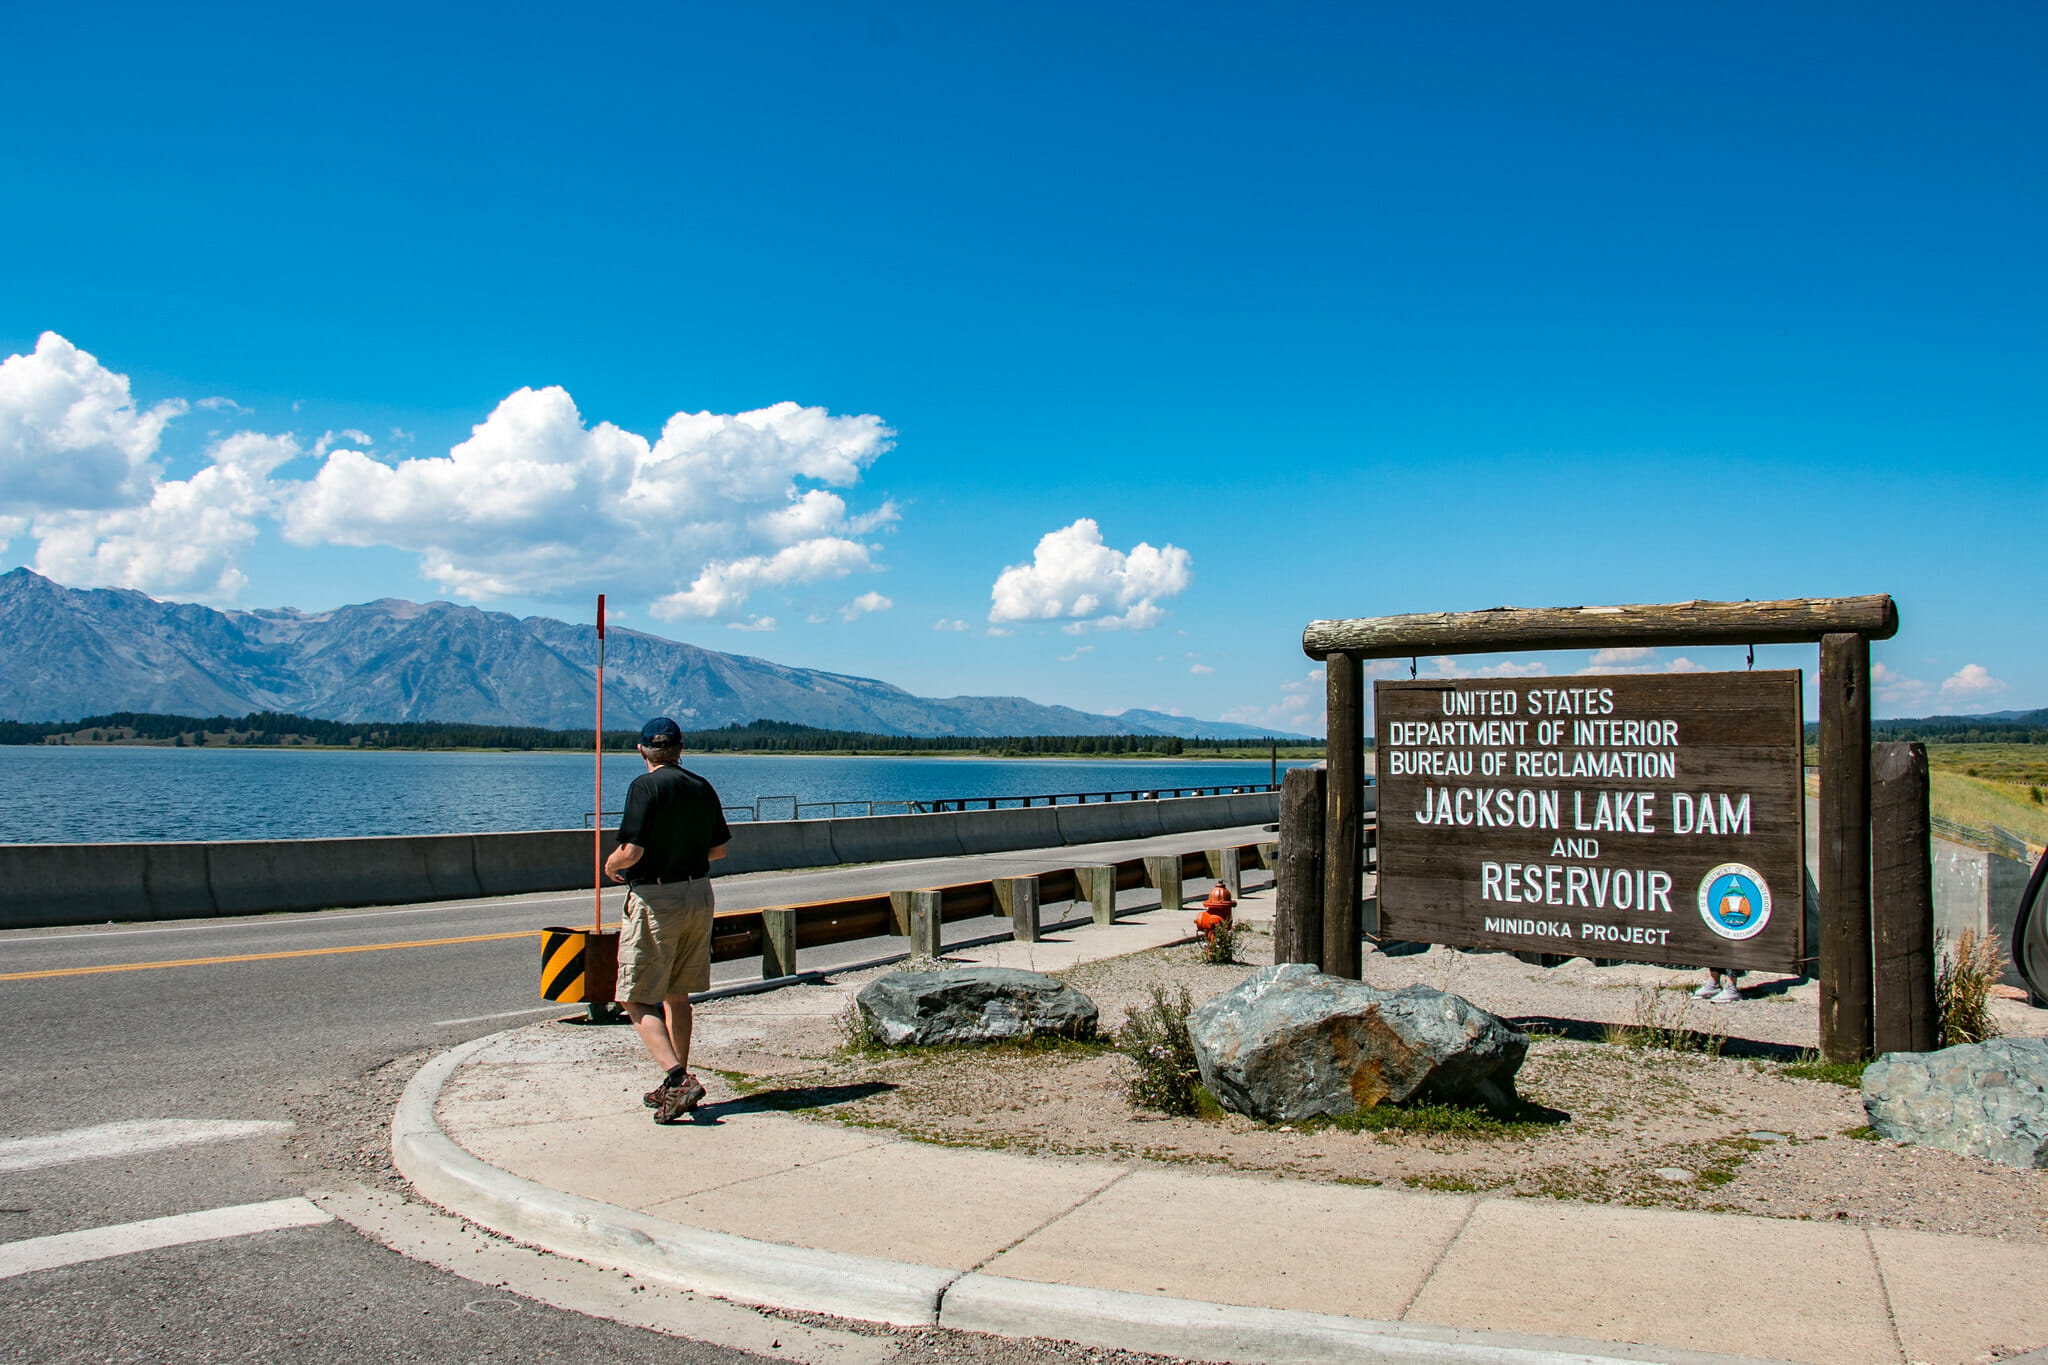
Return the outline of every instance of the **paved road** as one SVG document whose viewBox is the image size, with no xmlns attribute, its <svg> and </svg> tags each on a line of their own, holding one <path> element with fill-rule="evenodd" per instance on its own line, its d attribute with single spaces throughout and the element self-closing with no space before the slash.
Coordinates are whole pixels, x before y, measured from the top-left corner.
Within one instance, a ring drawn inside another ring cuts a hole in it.
<svg viewBox="0 0 2048 1365">
<path fill-rule="evenodd" d="M 518 1300 L 390 1252 L 296 1200 L 308 1192 L 382 1180 L 383 1125 L 403 1083 L 426 1055 L 557 1009 L 536 1000 L 537 927 L 587 921 L 591 897 L 582 893 L 291 915 L 0 933 L 0 1014 L 7 1022 L 0 1062 L 0 1322 L 0 1358 L 12 1360 L 222 1360 L 255 1358 L 477 1360 L 516 1354 L 529 1359 L 738 1360 L 741 1354 Z M 1259 839 L 1253 828 L 1120 844 L 720 880 L 721 905 L 775 905 Z M 128 1225 L 250 1207 L 275 1230 L 225 1235 L 209 1224 Z M 878 956 L 901 939 L 806 951 L 799 965 L 811 969 Z M 55 1244 L 29 1240 L 107 1228 L 116 1255 L 78 1262 L 77 1237 Z M 718 964 L 721 983 L 757 978 L 759 961 Z M 1000 929 L 998 920 L 948 925 L 951 942 Z M 138 1242 L 193 1234 L 218 1238 L 137 1251 Z M 19 1258 L 77 1262 L 21 1271 Z"/>
</svg>

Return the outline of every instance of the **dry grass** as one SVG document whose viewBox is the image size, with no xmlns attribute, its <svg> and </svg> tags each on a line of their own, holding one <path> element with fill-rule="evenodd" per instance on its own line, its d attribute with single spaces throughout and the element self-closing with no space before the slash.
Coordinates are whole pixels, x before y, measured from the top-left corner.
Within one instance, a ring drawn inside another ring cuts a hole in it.
<svg viewBox="0 0 2048 1365">
<path fill-rule="evenodd" d="M 1931 768 L 1938 772 L 1954 772 L 1999 783 L 2016 785 L 2024 789 L 2035 785 L 2048 790 L 2048 746 L 2025 744 L 1931 744 L 1927 746 Z"/>
<path fill-rule="evenodd" d="M 2036 804 L 2032 793 L 2039 790 L 2048 803 L 2048 779 L 2036 785 L 2004 781 L 1937 769 L 1930 774 L 1932 814 L 1963 824 L 1979 827 L 1997 824 L 2036 844 L 2048 844 L 2048 804 Z"/>
<path fill-rule="evenodd" d="M 1994 936 L 1980 936 L 1974 928 L 1964 930 L 1955 940 L 1942 944 L 1936 986 L 1942 1047 L 1981 1042 L 2002 1032 L 1990 1010 L 1990 987 L 2000 980 L 2006 964 L 2004 954 Z"/>
<path fill-rule="evenodd" d="M 1718 1027 L 1695 1028 L 1694 1001 L 1689 992 L 1639 987 L 1633 1021 L 1626 1024 L 1608 1024 L 1603 1027 L 1603 1042 L 1642 1050 L 1700 1053 L 1710 1057 L 1719 1057 L 1726 1041 Z"/>
</svg>

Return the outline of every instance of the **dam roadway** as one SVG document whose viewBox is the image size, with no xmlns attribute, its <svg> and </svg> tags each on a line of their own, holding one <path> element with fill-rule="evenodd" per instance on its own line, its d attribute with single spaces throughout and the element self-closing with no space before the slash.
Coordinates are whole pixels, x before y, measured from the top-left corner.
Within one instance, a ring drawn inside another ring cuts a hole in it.
<svg viewBox="0 0 2048 1365">
<path fill-rule="evenodd" d="M 385 1127 L 402 1086 L 425 1059 L 460 1042 L 569 1010 L 537 1000 L 538 928 L 589 923 L 590 890 L 350 910 L 0 932 L 0 1006 L 6 1018 L 0 1087 L 0 1357 L 8 1360 L 261 1360 L 289 1353 L 301 1361 L 538 1359 L 741 1360 L 743 1353 L 550 1306 L 402 1257 L 302 1200 L 306 1194 L 363 1185 L 390 1190 Z M 962 882 L 1272 838 L 1257 825 L 1120 842 L 784 873 L 749 873 L 716 881 L 721 908 L 751 908 Z M 802 951 L 799 968 L 813 971 L 902 951 L 904 939 L 872 939 Z M 962 1337 L 948 1346 L 949 1359 L 1021 1359 L 1018 1346 Z M 1007 931 L 1007 921 L 984 917 L 945 925 L 948 943 Z M 714 964 L 714 987 L 758 979 L 758 958 Z M 87 882 L 72 891 L 94 916 L 120 917 Z M 1119 907 L 1157 904 L 1155 890 L 1123 891 Z M 622 891 L 606 892 L 606 921 L 616 920 Z M 1048 923 L 1070 913 L 1049 905 Z"/>
</svg>

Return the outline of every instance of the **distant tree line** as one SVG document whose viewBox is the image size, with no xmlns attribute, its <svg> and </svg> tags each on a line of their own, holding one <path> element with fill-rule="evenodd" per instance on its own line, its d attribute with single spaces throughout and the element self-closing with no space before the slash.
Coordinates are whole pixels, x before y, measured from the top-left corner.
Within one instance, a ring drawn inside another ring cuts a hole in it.
<svg viewBox="0 0 2048 1365">
<path fill-rule="evenodd" d="M 529 751 L 592 748 L 593 731 L 437 722 L 341 722 L 268 711 L 239 716 L 198 717 L 117 711 L 76 721 L 31 723 L 0 721 L 0 744 L 43 744 L 47 738 L 90 732 L 129 732 L 137 739 L 168 743 L 205 743 L 206 734 L 229 737 L 236 746 L 282 746 L 290 743 L 377 749 L 495 749 Z M 760 720 L 685 733 L 685 749 L 702 752 L 978 753 L 1011 756 L 1082 755 L 1166 756 L 1267 747 L 1302 748 L 1302 740 L 1191 738 L 1143 734 L 1059 736 L 900 736 L 836 730 L 778 721 Z M 630 752 L 638 739 L 638 730 L 606 731 L 605 749 Z"/>
<path fill-rule="evenodd" d="M 1981 717 L 1947 716 L 1873 721 L 1873 738 L 1882 741 L 1916 741 L 1933 744 L 2048 744 L 2048 708 L 2008 718 L 1993 719 Z M 1818 742 L 1818 724 L 1808 723 L 1805 728 L 1807 743 Z"/>
</svg>

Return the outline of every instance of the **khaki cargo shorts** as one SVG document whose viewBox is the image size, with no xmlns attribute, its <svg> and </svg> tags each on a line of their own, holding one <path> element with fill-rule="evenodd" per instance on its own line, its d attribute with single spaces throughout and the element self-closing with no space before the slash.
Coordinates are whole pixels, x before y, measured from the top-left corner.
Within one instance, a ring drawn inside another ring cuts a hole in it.
<svg viewBox="0 0 2048 1365">
<path fill-rule="evenodd" d="M 714 902 L 712 883 L 705 878 L 682 882 L 640 885 L 629 890 L 618 952 L 617 1000 L 649 1005 L 709 989 Z"/>
</svg>

